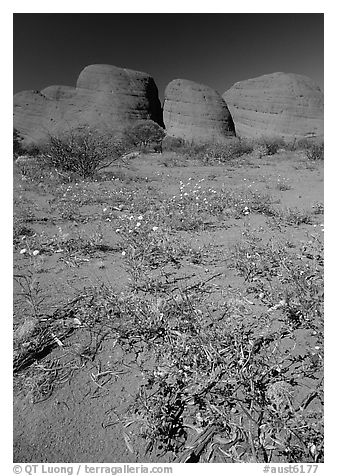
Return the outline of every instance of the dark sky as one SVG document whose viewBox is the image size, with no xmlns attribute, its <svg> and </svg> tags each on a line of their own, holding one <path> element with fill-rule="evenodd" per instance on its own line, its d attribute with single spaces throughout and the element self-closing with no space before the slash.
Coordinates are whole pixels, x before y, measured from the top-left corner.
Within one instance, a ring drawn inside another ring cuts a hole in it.
<svg viewBox="0 0 337 476">
<path fill-rule="evenodd" d="M 14 14 L 14 92 L 29 89 L 39 90 L 49 85 L 56 84 L 75 86 L 77 77 L 82 69 L 88 64 L 103 63 L 143 71 L 151 74 L 154 78 L 162 99 L 165 87 L 172 79 L 181 78 L 188 79 L 211 86 L 222 94 L 237 81 L 277 71 L 298 73 L 309 76 L 323 89 L 323 14 L 191 14 L 119 14 L 115 13 L 89 14 Z"/>
</svg>

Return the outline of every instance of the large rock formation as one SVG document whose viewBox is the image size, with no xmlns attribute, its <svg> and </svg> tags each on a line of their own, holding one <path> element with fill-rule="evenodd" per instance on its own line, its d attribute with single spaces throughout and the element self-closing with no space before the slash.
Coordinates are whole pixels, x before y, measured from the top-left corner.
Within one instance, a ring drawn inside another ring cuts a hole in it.
<svg viewBox="0 0 337 476">
<path fill-rule="evenodd" d="M 318 137 L 323 137 L 323 94 L 310 78 L 296 74 L 287 74 L 279 72 L 235 83 L 223 96 L 233 117 L 237 136 L 249 138 L 260 137 L 280 137 L 290 140 L 295 138 Z"/>
<path fill-rule="evenodd" d="M 124 69 L 109 65 L 89 65 L 80 74 L 75 88 L 67 86 L 50 86 L 41 91 L 25 91 L 18 93 L 14 96 L 14 127 L 23 135 L 27 142 L 38 142 L 44 139 L 47 135 L 59 132 L 65 129 L 86 125 L 98 129 L 119 132 L 131 122 L 145 119 L 151 119 L 162 125 L 162 113 L 157 88 L 152 77 L 145 73 Z"/>
<path fill-rule="evenodd" d="M 218 93 L 209 87 L 187 80 L 177 79 L 170 82 L 166 88 L 163 115 L 166 131 L 169 136 L 181 138 L 185 140 L 199 142 L 204 142 L 212 140 L 221 140 L 235 135 L 234 125 L 229 111 L 225 102 Z"/>
</svg>

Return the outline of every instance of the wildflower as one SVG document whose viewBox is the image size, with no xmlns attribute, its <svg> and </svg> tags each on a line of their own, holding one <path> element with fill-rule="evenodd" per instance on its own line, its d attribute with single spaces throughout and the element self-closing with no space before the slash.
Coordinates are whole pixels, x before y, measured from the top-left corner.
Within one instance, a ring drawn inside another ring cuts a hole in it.
<svg viewBox="0 0 337 476">
<path fill-rule="evenodd" d="M 155 232 L 160 228 L 156 226 L 155 226 L 151 229 Z"/>
<path fill-rule="evenodd" d="M 34 250 L 32 254 L 34 255 L 32 256 L 36 256 L 40 253 L 39 250 Z"/>
<path fill-rule="evenodd" d="M 115 231 L 117 232 L 115 233 L 119 233 L 121 231 L 118 227 Z"/>
<path fill-rule="evenodd" d="M 24 248 L 20 250 L 20 254 L 24 254 L 28 251 L 26 250 L 28 249 Z"/>
<path fill-rule="evenodd" d="M 106 212 L 107 210 L 107 208 L 105 208 L 104 207 L 103 212 Z"/>
<path fill-rule="evenodd" d="M 136 227 L 140 227 L 141 226 L 141 222 L 137 222 L 136 225 Z"/>
<path fill-rule="evenodd" d="M 138 215 L 138 220 L 143 220 L 143 216 L 141 214 L 139 217 Z"/>
<path fill-rule="evenodd" d="M 126 251 L 122 251 L 121 255 L 122 253 L 122 256 L 124 256 L 126 255 Z"/>
</svg>

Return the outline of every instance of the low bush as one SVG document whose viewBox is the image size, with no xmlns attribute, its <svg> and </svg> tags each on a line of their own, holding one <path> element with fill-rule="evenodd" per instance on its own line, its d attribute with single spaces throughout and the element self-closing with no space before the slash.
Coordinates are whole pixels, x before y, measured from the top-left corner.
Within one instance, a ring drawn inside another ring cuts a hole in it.
<svg viewBox="0 0 337 476">
<path fill-rule="evenodd" d="M 175 152 L 180 150 L 185 146 L 185 142 L 183 139 L 167 135 L 163 138 L 162 143 L 162 147 L 163 151 L 171 152 Z"/>
<path fill-rule="evenodd" d="M 121 157 L 128 149 L 126 142 L 113 136 L 107 135 L 86 127 L 82 127 L 64 132 L 57 136 L 51 136 L 43 151 L 43 158 L 45 165 L 53 168 L 61 173 L 65 173 L 70 179 L 74 178 L 78 176 L 82 178 L 91 178 L 100 170 L 118 161 Z"/>
<path fill-rule="evenodd" d="M 253 151 L 253 145 L 248 141 L 236 138 L 234 139 L 229 139 L 223 142 L 216 142 L 202 143 L 198 144 L 185 142 L 179 149 L 179 152 L 183 154 L 188 159 L 201 161 L 206 165 L 211 165 L 214 163 L 223 163 L 240 157 Z"/>
<path fill-rule="evenodd" d="M 225 162 L 229 160 L 236 159 L 244 155 L 252 152 L 253 148 L 251 144 L 247 141 L 240 139 L 232 139 L 228 141 L 221 143 L 216 143 L 208 146 L 205 157 L 206 162 L 211 162 L 215 160 L 220 163 Z"/>
<path fill-rule="evenodd" d="M 161 147 L 162 141 L 165 135 L 164 129 L 155 122 L 151 120 L 143 120 L 130 125 L 124 132 L 124 136 L 126 140 L 130 145 L 139 149 L 143 151 L 149 150 L 151 147 L 155 150 L 159 149 L 161 152 Z"/>
<path fill-rule="evenodd" d="M 305 148 L 305 153 L 307 158 L 311 161 L 317 161 L 324 160 L 324 144 L 322 143 L 314 143 Z"/>
<path fill-rule="evenodd" d="M 22 137 L 17 129 L 14 128 L 13 131 L 13 157 L 16 158 L 21 155 L 25 153 L 25 151 L 22 144 Z"/>
<path fill-rule="evenodd" d="M 294 151 L 303 151 L 308 159 L 312 161 L 324 160 L 324 145 L 323 141 L 316 139 L 318 138 L 308 138 L 296 139 L 291 143 L 287 143 L 287 150 Z"/>
<path fill-rule="evenodd" d="M 258 140 L 257 143 L 258 146 L 262 146 L 265 150 L 265 155 L 275 155 L 281 148 L 285 148 L 286 147 L 286 143 L 285 142 L 282 138 L 276 137 L 265 137 Z"/>
</svg>

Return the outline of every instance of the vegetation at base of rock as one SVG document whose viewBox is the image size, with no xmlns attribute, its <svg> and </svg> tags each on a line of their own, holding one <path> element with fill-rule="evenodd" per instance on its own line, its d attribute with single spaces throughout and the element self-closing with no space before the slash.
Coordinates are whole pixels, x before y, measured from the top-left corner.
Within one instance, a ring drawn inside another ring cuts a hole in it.
<svg viewBox="0 0 337 476">
<path fill-rule="evenodd" d="M 316 144 L 314 143 L 305 148 L 306 157 L 311 161 L 324 160 L 324 144 L 322 143 Z"/>
<path fill-rule="evenodd" d="M 22 137 L 17 129 L 14 128 L 13 131 L 13 154 L 14 158 L 24 153 L 24 149 L 22 145 Z"/>
<path fill-rule="evenodd" d="M 161 152 L 161 147 L 162 141 L 165 135 L 164 129 L 155 122 L 151 120 L 143 120 L 131 125 L 125 129 L 124 134 L 124 138 L 133 146 L 138 149 L 142 151 L 146 151 L 151 145 L 155 148 L 159 148 Z"/>
<path fill-rule="evenodd" d="M 274 155 L 282 148 L 286 148 L 286 143 L 282 138 L 274 137 L 263 137 L 259 139 L 257 139 L 255 143 L 265 149 L 265 154 L 268 155 Z"/>
</svg>

